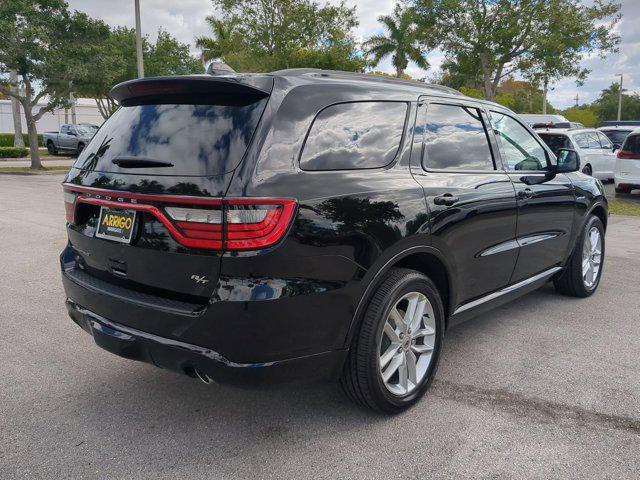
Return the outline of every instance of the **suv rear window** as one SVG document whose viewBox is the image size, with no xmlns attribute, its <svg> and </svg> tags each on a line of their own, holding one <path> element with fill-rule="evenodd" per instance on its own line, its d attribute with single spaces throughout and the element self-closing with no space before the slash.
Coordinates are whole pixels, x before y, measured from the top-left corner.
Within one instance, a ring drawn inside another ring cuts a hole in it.
<svg viewBox="0 0 640 480">
<path fill-rule="evenodd" d="M 626 138 L 632 130 L 604 130 L 603 133 L 615 144 L 620 145 L 624 142 Z"/>
<path fill-rule="evenodd" d="M 559 150 L 563 148 L 568 149 L 572 149 L 574 148 L 570 139 L 566 135 L 562 134 L 556 134 L 542 133 L 538 132 L 539 137 L 542 139 L 553 152 L 556 155 L 558 155 Z"/>
<path fill-rule="evenodd" d="M 103 125 L 79 157 L 74 166 L 81 169 L 105 172 L 159 175 L 194 176 L 216 175 L 229 172 L 237 166 L 244 155 L 267 101 L 266 98 L 247 105 L 232 105 L 155 104 L 120 107 Z M 153 168 L 121 168 L 112 162 L 119 157 L 145 159 L 171 163 L 171 167 Z"/>
<path fill-rule="evenodd" d="M 640 134 L 635 134 L 633 135 L 629 135 L 626 139 L 623 146 L 622 150 L 630 152 L 634 154 L 640 154 Z"/>
<path fill-rule="evenodd" d="M 391 163 L 397 154 L 404 130 L 408 103 L 400 102 L 367 101 L 336 104 L 326 107 L 315 118 L 308 134 L 300 159 L 300 167 L 304 170 L 335 170 L 376 168 L 383 167 Z"/>
</svg>

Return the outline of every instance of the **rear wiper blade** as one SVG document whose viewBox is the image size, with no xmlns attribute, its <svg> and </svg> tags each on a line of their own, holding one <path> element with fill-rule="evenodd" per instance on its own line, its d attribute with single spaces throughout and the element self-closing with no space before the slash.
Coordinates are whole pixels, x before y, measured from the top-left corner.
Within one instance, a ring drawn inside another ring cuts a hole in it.
<svg viewBox="0 0 640 480">
<path fill-rule="evenodd" d="M 130 157 L 120 156 L 112 159 L 112 163 L 122 168 L 153 168 L 172 167 L 174 166 L 171 162 L 162 161 L 140 157 Z"/>
</svg>

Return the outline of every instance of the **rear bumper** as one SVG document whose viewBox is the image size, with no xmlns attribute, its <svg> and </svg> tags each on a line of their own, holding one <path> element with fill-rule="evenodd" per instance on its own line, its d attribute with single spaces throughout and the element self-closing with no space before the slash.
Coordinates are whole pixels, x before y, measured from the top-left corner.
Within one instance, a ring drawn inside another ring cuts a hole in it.
<svg viewBox="0 0 640 480">
<path fill-rule="evenodd" d="M 92 336 L 96 344 L 102 348 L 121 357 L 144 362 L 193 377 L 197 376 L 196 372 L 204 373 L 216 382 L 242 385 L 273 383 L 285 381 L 330 380 L 338 377 L 348 350 L 336 350 L 297 358 L 261 363 L 234 363 L 213 350 L 140 331 L 117 323 L 102 317 L 67 298 L 66 305 L 71 319 Z"/>
</svg>

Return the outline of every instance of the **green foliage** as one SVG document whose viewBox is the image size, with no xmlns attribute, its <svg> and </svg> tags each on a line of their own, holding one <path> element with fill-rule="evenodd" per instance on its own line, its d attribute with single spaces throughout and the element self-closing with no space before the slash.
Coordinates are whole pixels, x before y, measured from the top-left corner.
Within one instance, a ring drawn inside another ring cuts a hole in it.
<svg viewBox="0 0 640 480">
<path fill-rule="evenodd" d="M 91 61 L 96 55 L 98 47 L 108 34 L 108 28 L 104 22 L 92 19 L 80 12 L 71 13 L 63 0 L 13 0 L 0 2 L 0 88 L 0 93 L 17 98 L 23 109 L 30 137 L 36 138 L 36 122 L 45 114 L 59 107 L 68 107 L 70 93 L 87 82 L 90 76 Z M 37 145 L 30 145 L 32 168 L 41 168 Z M 12 69 L 18 73 L 18 84 L 10 83 L 9 73 Z M 42 101 L 46 105 L 34 113 L 33 109 Z M 19 87 L 14 92 L 13 87 Z"/>
<path fill-rule="evenodd" d="M 619 39 L 613 28 L 619 19 L 620 4 L 613 0 L 601 0 L 588 4 L 571 0 L 414 0 L 423 28 L 436 31 L 446 56 L 445 67 L 446 76 L 452 77 L 458 88 L 462 85 L 483 89 L 486 98 L 492 100 L 496 98 L 500 83 L 514 73 L 519 72 L 536 82 L 546 75 L 546 81 L 564 76 L 575 76 L 582 81 L 588 72 L 576 66 L 588 53 L 614 51 Z"/>
<path fill-rule="evenodd" d="M 15 134 L 0 134 L 0 147 L 13 147 L 14 143 Z M 38 142 L 39 146 L 43 146 L 43 135 L 38 133 Z M 24 143 L 27 147 L 29 145 L 28 138 L 28 134 L 23 134 Z"/>
<path fill-rule="evenodd" d="M 259 72 L 298 67 L 309 67 L 355 71 L 362 71 L 367 63 L 357 51 L 353 30 L 358 24 L 355 15 L 355 8 L 347 8 L 344 2 L 337 5 L 321 5 L 311 0 L 264 0 L 258 3 L 251 0 L 213 0 L 214 8 L 221 13 L 221 18 L 206 17 L 212 28 L 213 38 L 201 37 L 196 39 L 197 46 L 203 50 L 203 59 L 221 58 L 236 71 L 250 71 Z"/>
<path fill-rule="evenodd" d="M 90 98 L 95 98 L 100 112 L 104 118 L 108 118 L 118 106 L 108 95 L 112 87 L 118 83 L 137 78 L 136 52 L 135 45 L 135 29 L 123 27 L 116 27 L 111 29 L 106 39 L 100 46 L 99 50 L 91 62 L 90 79 L 78 88 L 78 94 Z M 180 75 L 185 74 L 202 73 L 203 69 L 199 61 L 189 54 L 189 46 L 179 42 L 167 32 L 160 29 L 155 43 L 151 43 L 146 35 L 142 40 L 145 75 L 152 76 Z"/>
<path fill-rule="evenodd" d="M 0 146 L 0 158 L 23 158 L 27 156 L 30 151 L 26 148 L 15 147 L 9 146 Z"/>
<path fill-rule="evenodd" d="M 414 8 L 404 8 L 398 3 L 395 7 L 392 15 L 383 15 L 378 17 L 378 21 L 383 24 L 386 31 L 385 35 L 373 35 L 362 45 L 366 54 L 372 57 L 372 65 L 378 65 L 385 58 L 391 56 L 393 65 L 396 70 L 396 77 L 401 78 L 410 61 L 414 62 L 419 67 L 426 70 L 430 67 L 426 57 L 426 53 L 419 44 L 422 37 L 416 23 L 416 16 Z"/>
<path fill-rule="evenodd" d="M 608 88 L 603 90 L 598 98 L 592 105 L 593 108 L 600 122 L 605 121 L 617 120 L 619 92 L 619 83 L 614 83 Z M 622 110 L 621 120 L 640 120 L 640 96 L 636 93 L 626 95 L 623 91 Z"/>
<path fill-rule="evenodd" d="M 459 91 L 463 94 L 472 98 L 482 99 L 486 99 L 483 93 L 478 89 L 476 89 L 464 86 L 459 87 Z"/>
<path fill-rule="evenodd" d="M 582 106 L 578 107 L 574 107 L 564 110 L 562 113 L 569 121 L 581 123 L 586 127 L 595 127 L 599 124 L 599 120 L 597 114 L 591 106 Z"/>
</svg>

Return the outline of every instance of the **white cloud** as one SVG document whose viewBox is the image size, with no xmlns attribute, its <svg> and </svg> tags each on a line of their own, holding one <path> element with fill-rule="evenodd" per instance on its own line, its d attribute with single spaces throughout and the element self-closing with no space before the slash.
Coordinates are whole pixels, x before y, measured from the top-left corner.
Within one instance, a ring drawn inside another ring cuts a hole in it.
<svg viewBox="0 0 640 480">
<path fill-rule="evenodd" d="M 601 90 L 611 85 L 616 80 L 615 73 L 625 72 L 625 88 L 635 91 L 640 87 L 640 30 L 636 26 L 640 18 L 640 0 L 623 0 L 623 21 L 616 29 L 621 35 L 620 53 L 609 55 L 604 59 L 591 55 L 582 63 L 593 71 L 583 86 L 577 87 L 572 79 L 564 79 L 557 83 L 549 95 L 550 102 L 555 106 L 563 108 L 574 104 L 576 92 L 581 102 L 594 101 Z M 142 16 L 142 32 L 154 39 L 159 28 L 165 29 L 181 41 L 191 45 L 193 53 L 197 53 L 193 44 L 195 36 L 206 35 L 210 33 L 204 19 L 214 11 L 210 0 L 140 0 Z M 67 0 L 71 8 L 83 11 L 94 17 L 100 18 L 109 24 L 134 27 L 134 0 Z M 347 0 L 347 6 L 356 6 L 360 24 L 356 32 L 357 40 L 362 40 L 375 33 L 380 33 L 382 29 L 377 21 L 378 16 L 391 13 L 396 0 Z M 411 64 L 406 72 L 416 77 L 432 76 L 439 68 L 443 59 L 442 52 L 434 51 L 429 54 L 431 69 L 426 72 Z M 394 71 L 388 58 L 376 68 L 390 73 Z M 341 0 L 330 0 L 330 3 L 337 4 Z"/>
</svg>

